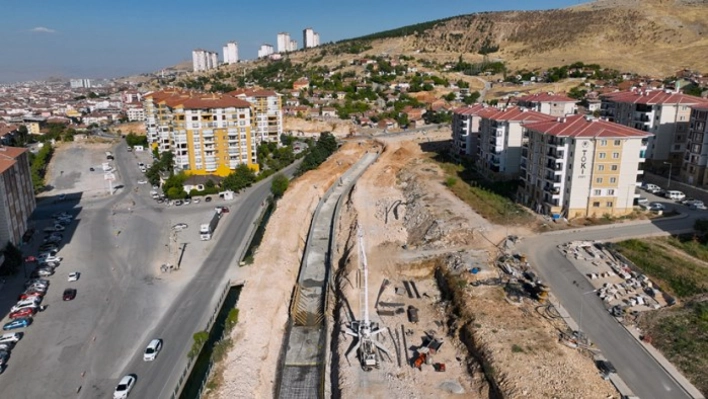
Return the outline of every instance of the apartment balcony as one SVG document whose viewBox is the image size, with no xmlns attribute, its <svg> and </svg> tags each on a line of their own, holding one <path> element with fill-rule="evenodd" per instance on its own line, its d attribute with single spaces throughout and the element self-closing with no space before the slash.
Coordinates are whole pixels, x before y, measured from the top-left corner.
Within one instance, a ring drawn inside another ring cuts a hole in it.
<svg viewBox="0 0 708 399">
<path fill-rule="evenodd" d="M 552 160 L 550 160 L 545 164 L 546 168 L 551 170 L 555 172 L 559 172 L 563 170 L 563 165 Z"/>
<path fill-rule="evenodd" d="M 546 155 L 551 158 L 558 159 L 563 159 L 564 157 L 564 151 L 560 151 L 556 149 L 550 149 L 547 153 Z"/>
<path fill-rule="evenodd" d="M 498 157 L 493 157 L 490 159 L 490 163 L 493 165 L 499 166 L 500 164 L 500 158 Z"/>
</svg>

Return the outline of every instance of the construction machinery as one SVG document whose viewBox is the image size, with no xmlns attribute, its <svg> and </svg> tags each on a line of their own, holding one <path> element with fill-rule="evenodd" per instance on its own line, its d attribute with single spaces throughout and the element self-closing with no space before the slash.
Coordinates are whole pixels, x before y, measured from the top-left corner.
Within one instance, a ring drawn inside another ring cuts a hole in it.
<svg viewBox="0 0 708 399">
<path fill-rule="evenodd" d="M 363 300 L 363 320 L 354 320 L 350 322 L 348 328 L 345 333 L 356 338 L 354 346 L 349 349 L 345 355 L 348 357 L 351 352 L 356 351 L 358 357 L 363 371 L 370 371 L 380 366 L 380 360 L 379 351 L 384 352 L 390 357 L 390 352 L 379 342 L 374 338 L 379 334 L 387 330 L 386 327 L 380 328 L 378 324 L 370 321 L 368 303 L 368 269 L 367 262 L 363 240 L 363 233 L 359 225 L 357 228 L 359 253 L 359 260 L 363 270 L 364 299 Z"/>
</svg>

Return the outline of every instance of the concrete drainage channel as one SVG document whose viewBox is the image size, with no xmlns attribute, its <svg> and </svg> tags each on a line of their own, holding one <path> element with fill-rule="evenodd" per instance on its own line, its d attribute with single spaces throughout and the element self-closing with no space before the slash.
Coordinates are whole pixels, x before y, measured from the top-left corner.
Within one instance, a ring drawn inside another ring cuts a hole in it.
<svg viewBox="0 0 708 399">
<path fill-rule="evenodd" d="M 340 202 L 351 189 L 358 178 L 378 157 L 378 153 L 367 153 L 338 180 L 327 192 L 318 205 L 312 220 L 298 279 L 293 295 L 290 310 L 290 318 L 279 360 L 275 397 L 285 399 L 297 399 L 324 398 L 324 391 L 326 348 L 326 327 L 324 314 L 327 283 L 331 265 L 330 253 L 329 249 L 334 235 L 332 231 Z"/>
</svg>

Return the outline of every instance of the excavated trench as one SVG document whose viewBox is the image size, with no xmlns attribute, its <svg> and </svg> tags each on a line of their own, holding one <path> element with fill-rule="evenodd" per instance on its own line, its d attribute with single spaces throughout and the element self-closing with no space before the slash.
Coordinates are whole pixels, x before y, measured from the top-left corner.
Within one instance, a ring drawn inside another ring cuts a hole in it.
<svg viewBox="0 0 708 399">
<path fill-rule="evenodd" d="M 481 372 L 488 386 L 488 399 L 504 399 L 507 397 L 502 391 L 499 385 L 497 372 L 491 363 L 491 359 L 487 350 L 475 337 L 473 322 L 469 317 L 462 314 L 461 309 L 464 305 L 462 302 L 462 295 L 455 286 L 455 276 L 439 267 L 435 270 L 435 279 L 442 294 L 442 298 L 449 301 L 452 305 L 449 310 L 448 321 L 449 333 L 456 336 L 465 346 L 469 354 L 476 362 L 468 362 L 468 370 L 471 375 Z"/>
</svg>

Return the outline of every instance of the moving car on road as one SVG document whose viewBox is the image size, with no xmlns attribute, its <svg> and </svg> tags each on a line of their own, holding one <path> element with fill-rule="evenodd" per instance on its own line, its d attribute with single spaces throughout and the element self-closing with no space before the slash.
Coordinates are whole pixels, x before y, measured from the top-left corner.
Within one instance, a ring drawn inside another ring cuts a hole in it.
<svg viewBox="0 0 708 399">
<path fill-rule="evenodd" d="M 143 357 L 144 361 L 154 361 L 162 348 L 162 339 L 153 339 L 148 345 L 144 353 Z"/>
<path fill-rule="evenodd" d="M 661 211 L 665 210 L 665 206 L 661 203 L 655 202 L 653 202 L 649 204 L 649 210 L 654 211 Z"/>
<path fill-rule="evenodd" d="M 66 301 L 70 301 L 76 298 L 77 290 L 72 288 L 68 288 L 64 290 L 63 295 L 63 300 Z"/>
<path fill-rule="evenodd" d="M 181 231 L 188 228 L 188 225 L 185 223 L 178 223 L 173 226 L 173 230 L 177 231 Z"/>
<path fill-rule="evenodd" d="M 133 388 L 137 378 L 133 375 L 126 375 L 121 379 L 114 392 L 113 397 L 115 399 L 123 399 L 127 398 L 130 392 Z"/>
<path fill-rule="evenodd" d="M 7 331 L 10 330 L 22 328 L 27 327 L 32 324 L 32 319 L 30 318 L 21 318 L 17 319 L 7 323 L 3 326 L 3 330 Z"/>
<path fill-rule="evenodd" d="M 77 282 L 80 277 L 80 273 L 78 272 L 70 272 L 68 276 L 68 281 L 71 282 Z"/>
</svg>

